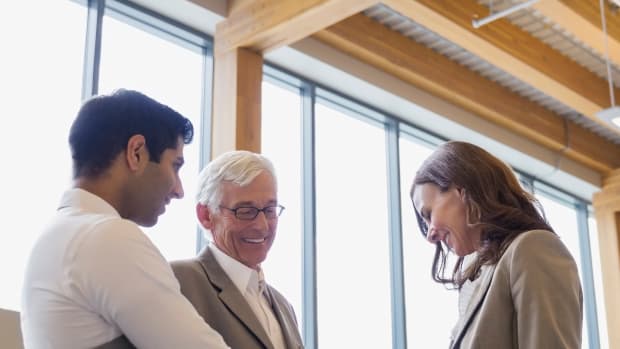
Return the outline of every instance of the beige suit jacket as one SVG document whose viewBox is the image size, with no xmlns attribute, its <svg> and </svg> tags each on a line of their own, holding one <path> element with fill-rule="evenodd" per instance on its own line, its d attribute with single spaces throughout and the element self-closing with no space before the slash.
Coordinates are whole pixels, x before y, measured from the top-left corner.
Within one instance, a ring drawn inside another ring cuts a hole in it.
<svg viewBox="0 0 620 349">
<path fill-rule="evenodd" d="M 251 308 L 239 290 L 218 263 L 210 250 L 206 247 L 197 258 L 172 262 L 171 266 L 181 286 L 181 292 L 185 295 L 208 324 L 221 334 L 228 345 L 233 349 L 273 349 L 273 345 L 268 335 Z M 274 313 L 281 327 L 287 349 L 301 349 L 303 346 L 293 308 L 283 296 L 271 286 L 267 285 L 267 295 L 271 302 Z"/>
<path fill-rule="evenodd" d="M 463 314 L 455 327 L 451 348 L 503 348 L 552 349 L 556 348 L 569 349 L 581 347 L 582 312 L 582 292 L 577 267 L 574 260 L 558 236 L 549 231 L 535 230 L 521 234 L 512 242 L 496 265 L 483 267 L 481 274 L 475 281 L 473 293 Z"/>
</svg>

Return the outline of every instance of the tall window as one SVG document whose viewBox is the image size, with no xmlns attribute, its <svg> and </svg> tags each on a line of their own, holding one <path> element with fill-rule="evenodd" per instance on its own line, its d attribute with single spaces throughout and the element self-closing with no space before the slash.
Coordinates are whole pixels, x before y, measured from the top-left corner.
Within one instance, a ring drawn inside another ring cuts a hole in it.
<svg viewBox="0 0 620 349">
<path fill-rule="evenodd" d="M 196 252 L 197 221 L 195 215 L 195 197 L 199 164 L 201 132 L 201 108 L 203 85 L 203 57 L 199 48 L 190 50 L 124 22 L 122 15 L 111 11 L 112 16 L 106 15 L 103 21 L 102 50 L 99 93 L 108 93 L 119 88 L 135 89 L 169 106 L 191 120 L 195 129 L 194 141 L 184 149 L 185 164 L 181 170 L 181 177 L 185 194 L 182 200 L 174 200 L 168 205 L 166 213 L 160 217 L 157 226 L 144 230 L 168 260 L 192 257 Z M 143 27 L 152 30 L 155 28 Z"/>
<path fill-rule="evenodd" d="M 581 267 L 581 256 L 579 242 L 579 232 L 577 228 L 577 218 L 575 209 L 560 202 L 553 200 L 543 192 L 536 195 L 544 209 L 545 214 L 552 227 L 559 236 L 570 252 L 575 260 L 583 283 L 583 271 Z M 587 339 L 588 337 L 588 330 L 586 320 L 584 318 L 583 331 L 582 335 L 583 339 L 582 348 L 589 348 Z"/>
<path fill-rule="evenodd" d="M 418 139 L 404 134 L 400 141 L 400 156 L 402 212 L 405 289 L 406 304 L 407 342 L 410 347 L 425 347 L 434 343 L 439 347 L 447 347 L 450 342 L 451 327 L 456 325 L 458 317 L 457 305 L 458 295 L 456 291 L 447 289 L 444 285 L 438 284 L 431 279 L 431 266 L 435 251 L 435 247 L 424 238 L 420 232 L 415 215 L 409 193 L 413 179 L 422 162 L 432 151 L 431 146 L 423 143 Z M 436 327 L 432 324 L 442 324 Z"/>
<path fill-rule="evenodd" d="M 71 158 L 68 145 L 68 131 L 81 104 L 85 50 L 86 44 L 93 44 L 86 34 L 88 13 L 85 1 L 64 1 L 13 2 L 9 5 L 0 5 L 0 39 L 3 55 L 0 64 L 0 93 L 8 98 L 2 98 L 3 116 L 0 120 L 0 151 L 5 164 L 2 173 L 5 194 L 11 205 L 3 205 L 4 226 L 11 229 L 0 235 L 0 274 L 4 277 L 0 293 L 0 308 L 20 310 L 20 295 L 25 265 L 33 243 L 54 214 L 63 191 L 71 186 Z M 138 90 L 170 106 L 192 120 L 195 127 L 195 142 L 185 148 L 186 164 L 181 172 L 186 198 L 171 205 L 156 227 L 147 232 L 168 259 L 192 256 L 196 250 L 196 221 L 193 207 L 196 177 L 199 165 L 200 144 L 203 137 L 201 120 L 204 86 L 210 86 L 210 71 L 205 68 L 209 60 L 206 39 L 171 21 L 155 16 L 140 8 L 112 0 L 107 0 L 102 29 L 99 93 L 107 93 L 120 87 Z M 183 42 L 183 36 L 192 37 L 191 41 Z M 197 45 L 196 35 L 202 39 Z"/>
<path fill-rule="evenodd" d="M 324 104 L 316 104 L 316 162 L 317 258 L 318 343 L 321 348 L 388 348 L 391 344 L 389 257 L 387 212 L 385 135 L 383 128 L 356 119 Z"/>
<path fill-rule="evenodd" d="M 70 1 L 40 1 L 35 4 L 24 0 L 0 5 L 0 42 L 2 46 L 2 57 L 0 61 L 0 94 L 2 98 L 2 116 L 0 120 L 0 153 L 3 160 L 2 175 L 4 203 L 2 207 L 3 232 L 0 236 L 0 274 L 3 280 L 0 289 L 0 308 L 20 310 L 20 295 L 26 261 L 33 243 L 54 213 L 63 190 L 71 184 L 71 169 L 68 142 L 69 125 L 75 116 L 80 104 L 82 71 L 86 22 L 86 10 L 84 6 Z"/>
<path fill-rule="evenodd" d="M 279 219 L 275 241 L 263 266 L 268 281 L 285 296 L 294 307 L 298 322 L 301 326 L 302 302 L 302 268 L 301 263 L 302 241 L 301 176 L 301 99 L 296 92 L 268 82 L 262 82 L 262 127 L 264 131 L 262 135 L 262 153 L 272 161 L 275 167 L 278 183 L 278 202 L 286 207 Z"/>
</svg>

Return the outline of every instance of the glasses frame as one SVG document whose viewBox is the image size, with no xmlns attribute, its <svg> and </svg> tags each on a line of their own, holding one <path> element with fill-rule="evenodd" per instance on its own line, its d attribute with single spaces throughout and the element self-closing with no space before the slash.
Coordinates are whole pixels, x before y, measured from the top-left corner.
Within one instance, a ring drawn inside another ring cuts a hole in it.
<svg viewBox="0 0 620 349">
<path fill-rule="evenodd" d="M 284 206 L 279 204 L 275 205 L 266 206 L 262 208 L 258 208 L 253 206 L 242 206 L 235 208 L 231 208 L 219 205 L 219 207 L 227 210 L 233 212 L 236 219 L 240 220 L 249 221 L 254 220 L 262 212 L 265 216 L 265 218 L 270 219 L 277 219 L 281 215 L 285 208 Z M 238 213 L 239 209 L 252 209 L 257 210 L 255 214 L 252 218 L 240 217 Z M 266 210 L 273 209 L 275 208 L 277 209 L 276 215 L 273 217 L 269 217 L 266 212 Z"/>
</svg>

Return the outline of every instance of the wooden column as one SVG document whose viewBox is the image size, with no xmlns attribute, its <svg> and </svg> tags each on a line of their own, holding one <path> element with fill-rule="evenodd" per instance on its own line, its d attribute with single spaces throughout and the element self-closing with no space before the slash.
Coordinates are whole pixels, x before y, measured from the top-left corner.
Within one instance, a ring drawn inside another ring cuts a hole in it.
<svg viewBox="0 0 620 349">
<path fill-rule="evenodd" d="M 263 53 L 294 42 L 376 4 L 379 0 L 228 0 L 227 5 L 227 18 L 216 24 L 214 56 L 213 116 L 212 131 L 212 158 L 229 150 L 241 149 L 260 152 L 261 136 L 261 92 Z M 191 0 L 205 7 L 208 1 L 200 0 Z"/>
<path fill-rule="evenodd" d="M 232 150 L 247 150 L 260 153 L 261 147 L 261 91 L 263 59 L 260 54 L 244 48 L 237 48 L 224 52 L 216 53 L 214 60 L 213 104 L 212 143 L 212 159 L 224 152 Z"/>
<path fill-rule="evenodd" d="M 609 348 L 620 348 L 620 304 L 620 169 L 616 169 L 608 176 L 604 180 L 602 191 L 597 193 L 593 197 L 593 203 L 599 239 L 600 253 L 606 314 L 607 314 L 607 326 L 609 334 Z"/>
</svg>

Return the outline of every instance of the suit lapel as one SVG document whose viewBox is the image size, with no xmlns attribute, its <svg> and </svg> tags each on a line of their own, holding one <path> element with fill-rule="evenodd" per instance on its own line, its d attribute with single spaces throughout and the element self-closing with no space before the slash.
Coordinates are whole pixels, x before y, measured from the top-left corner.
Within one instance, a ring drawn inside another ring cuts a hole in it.
<svg viewBox="0 0 620 349">
<path fill-rule="evenodd" d="M 205 248 L 199 256 L 199 260 L 205 272 L 207 277 L 211 282 L 215 286 L 220 290 L 219 297 L 221 300 L 238 319 L 261 341 L 266 348 L 273 349 L 273 345 L 270 340 L 268 335 L 244 297 L 232 281 L 223 270 L 213 255 L 209 248 Z"/>
<path fill-rule="evenodd" d="M 455 334 L 454 339 L 450 348 L 459 348 L 464 335 L 471 324 L 473 319 L 477 313 L 486 295 L 492 280 L 495 268 L 495 264 L 491 266 L 484 266 L 481 271 L 477 285 L 473 292 L 469 301 L 464 315 L 460 317 L 454 332 Z"/>
<path fill-rule="evenodd" d="M 298 333 L 297 325 L 291 318 L 286 315 L 288 313 L 285 308 L 283 310 L 284 305 L 282 305 L 274 295 L 270 286 L 267 286 L 266 291 L 269 300 L 274 313 L 277 320 L 280 325 L 286 346 L 286 348 L 300 348 L 300 339 L 291 336 L 293 334 Z"/>
</svg>

